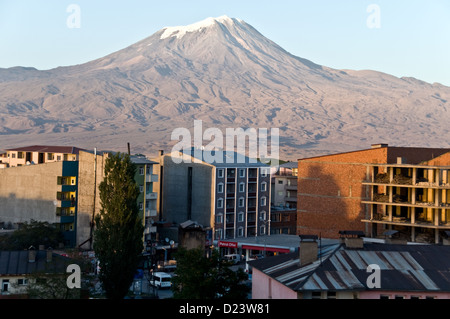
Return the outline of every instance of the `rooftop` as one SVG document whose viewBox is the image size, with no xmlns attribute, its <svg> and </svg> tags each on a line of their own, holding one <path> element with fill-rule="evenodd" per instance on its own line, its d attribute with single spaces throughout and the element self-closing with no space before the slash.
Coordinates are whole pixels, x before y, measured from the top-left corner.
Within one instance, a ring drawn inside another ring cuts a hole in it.
<svg viewBox="0 0 450 319">
<path fill-rule="evenodd" d="M 54 146 L 38 145 L 34 145 L 32 146 L 28 146 L 9 149 L 6 149 L 6 151 L 12 151 L 31 152 L 52 153 L 74 154 L 78 154 L 80 150 L 84 150 L 83 149 L 72 146 Z"/>
<path fill-rule="evenodd" d="M 36 257 L 35 262 L 29 262 L 28 250 L 21 250 L 19 251 L 0 251 L 0 276 L 11 275 L 25 275 L 38 272 L 53 273 L 65 273 L 68 264 L 73 263 L 71 259 L 52 252 L 52 262 L 47 262 L 47 250 L 36 250 Z"/>
<path fill-rule="evenodd" d="M 426 245 L 401 245 L 370 243 L 364 243 L 364 249 L 346 249 L 343 244 L 323 244 L 319 250 L 320 257 L 314 262 L 301 267 L 299 261 L 299 253 L 293 253 L 252 261 L 250 265 L 295 291 L 317 291 L 328 290 L 332 291 L 359 290 L 369 289 L 366 282 L 368 277 L 367 269 L 368 265 L 375 264 L 380 267 L 381 290 L 410 291 L 450 291 L 450 246 Z"/>
</svg>

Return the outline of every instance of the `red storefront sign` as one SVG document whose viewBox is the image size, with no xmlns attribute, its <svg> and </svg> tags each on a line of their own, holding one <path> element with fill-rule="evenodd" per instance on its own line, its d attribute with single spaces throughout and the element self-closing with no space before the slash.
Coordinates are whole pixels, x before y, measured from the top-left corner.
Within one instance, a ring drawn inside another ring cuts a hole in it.
<svg viewBox="0 0 450 319">
<path fill-rule="evenodd" d="M 235 242 L 219 241 L 218 244 L 219 247 L 238 248 L 238 244 L 239 243 Z"/>
<path fill-rule="evenodd" d="M 252 245 L 242 245 L 242 249 L 253 250 L 266 251 L 284 253 L 290 253 L 290 249 L 281 248 L 273 247 L 268 247 Z"/>
</svg>

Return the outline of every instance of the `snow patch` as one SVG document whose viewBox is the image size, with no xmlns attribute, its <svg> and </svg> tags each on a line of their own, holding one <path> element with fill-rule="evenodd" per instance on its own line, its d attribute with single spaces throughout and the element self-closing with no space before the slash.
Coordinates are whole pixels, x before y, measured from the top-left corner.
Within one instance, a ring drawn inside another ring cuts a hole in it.
<svg viewBox="0 0 450 319">
<path fill-rule="evenodd" d="M 216 23 L 220 23 L 225 24 L 229 23 L 234 24 L 233 19 L 225 15 L 220 17 L 216 18 L 211 17 L 196 23 L 189 25 L 185 26 L 167 27 L 163 29 L 164 31 L 160 37 L 160 39 L 164 39 L 175 36 L 179 39 L 183 37 L 186 33 L 199 31 L 205 28 L 212 26 Z M 241 22 L 240 20 L 237 21 Z"/>
</svg>

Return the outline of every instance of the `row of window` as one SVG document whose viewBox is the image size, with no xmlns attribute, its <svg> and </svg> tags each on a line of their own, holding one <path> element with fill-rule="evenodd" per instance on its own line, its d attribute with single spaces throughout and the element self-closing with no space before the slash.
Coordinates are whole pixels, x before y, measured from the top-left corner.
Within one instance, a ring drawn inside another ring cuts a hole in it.
<svg viewBox="0 0 450 319">
<path fill-rule="evenodd" d="M 234 238 L 234 232 L 233 230 L 231 234 L 227 230 L 227 236 L 225 237 L 223 236 L 224 232 L 223 229 L 216 229 L 215 232 L 215 238 L 217 239 Z M 236 237 L 245 237 L 244 227 L 239 227 L 236 233 Z M 266 235 L 266 226 L 260 226 L 260 230 L 259 235 Z M 247 236 L 249 237 L 257 235 L 255 233 L 254 227 L 252 231 L 249 227 Z"/>
<path fill-rule="evenodd" d="M 223 183 L 219 183 L 218 185 L 217 183 L 217 192 L 219 193 L 223 193 L 224 191 L 224 185 Z M 245 187 L 246 183 L 242 182 L 239 185 L 239 192 L 245 192 Z M 261 185 L 261 191 L 263 192 L 267 191 L 267 184 L 266 182 L 262 182 Z M 256 188 L 254 191 L 256 192 Z M 233 191 L 234 193 L 234 188 Z M 249 190 L 250 192 L 250 189 Z"/>
<path fill-rule="evenodd" d="M 217 208 L 219 209 L 224 208 L 224 199 L 222 198 L 218 198 L 217 201 Z M 245 207 L 245 199 L 244 197 L 240 197 L 238 200 L 238 207 Z M 260 206 L 264 207 L 265 206 L 267 205 L 267 199 L 266 197 L 262 197 L 260 200 Z M 256 204 L 256 202 L 252 204 L 251 206 L 249 201 L 249 206 L 254 207 Z M 234 202 L 231 208 L 234 208 Z M 227 207 L 228 209 L 228 205 L 227 203 Z"/>
<path fill-rule="evenodd" d="M 244 222 L 244 218 L 245 214 L 243 212 L 239 212 L 237 215 L 237 222 Z M 264 211 L 263 211 L 259 213 L 259 216 L 260 220 L 265 221 L 267 217 L 267 213 Z M 223 214 L 220 214 L 216 216 L 216 223 L 221 224 L 223 223 Z M 228 216 L 227 218 L 227 222 L 234 222 L 229 220 L 228 221 Z"/>
<path fill-rule="evenodd" d="M 269 169 L 267 168 L 261 168 L 260 171 L 261 173 L 261 177 L 267 177 L 270 173 Z M 244 178 L 246 175 L 246 170 L 248 169 L 243 168 L 238 170 L 239 172 L 239 176 L 240 178 Z M 225 169 L 217 169 L 217 174 L 218 178 L 223 178 L 224 176 Z M 234 169 L 229 169 L 227 172 L 227 177 L 234 177 L 235 171 Z M 251 174 L 249 174 L 249 177 L 256 177 L 255 175 Z M 255 169 L 254 169 L 255 171 L 257 170 Z"/>
</svg>

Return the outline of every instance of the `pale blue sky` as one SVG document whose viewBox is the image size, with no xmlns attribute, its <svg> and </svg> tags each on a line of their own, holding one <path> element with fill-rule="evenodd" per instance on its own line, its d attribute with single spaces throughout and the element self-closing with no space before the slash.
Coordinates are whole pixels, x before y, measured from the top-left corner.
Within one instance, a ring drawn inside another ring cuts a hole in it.
<svg viewBox="0 0 450 319">
<path fill-rule="evenodd" d="M 319 64 L 338 69 L 370 69 L 384 72 L 397 76 L 412 76 L 431 83 L 438 82 L 450 86 L 450 0 L 390 0 L 320 0 L 316 1 L 288 0 L 229 0 L 225 1 L 185 0 L 148 1 L 134 0 L 121 1 L 79 0 L 0 0 L 0 67 L 29 66 L 44 69 L 83 63 L 112 53 L 147 37 L 165 26 L 174 26 L 191 24 L 209 17 L 228 16 L 242 19 L 291 53 Z M 72 13 L 66 11 L 70 4 L 76 4 L 80 9 L 80 28 L 69 28 L 66 21 Z M 369 28 L 367 21 L 376 11 L 366 11 L 372 3 L 379 8 L 379 21 L 379 28 Z"/>
</svg>

